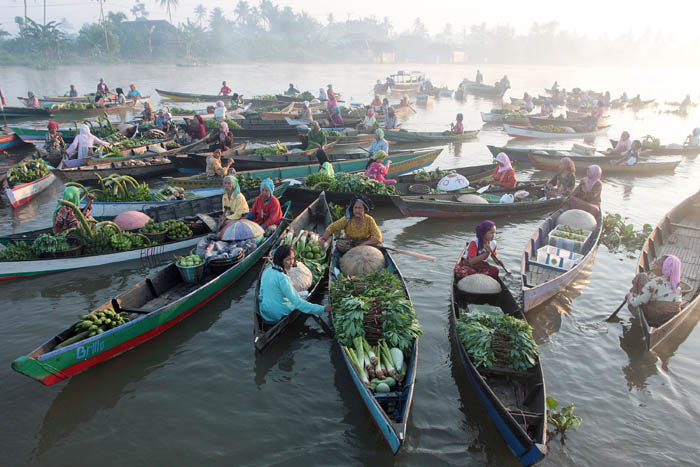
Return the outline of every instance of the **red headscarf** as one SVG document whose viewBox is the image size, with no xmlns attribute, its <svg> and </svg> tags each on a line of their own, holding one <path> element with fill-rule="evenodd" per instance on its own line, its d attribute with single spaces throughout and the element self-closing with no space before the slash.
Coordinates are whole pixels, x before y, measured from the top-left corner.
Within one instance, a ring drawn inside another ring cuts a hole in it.
<svg viewBox="0 0 700 467">
<path fill-rule="evenodd" d="M 53 129 L 57 130 L 59 129 L 59 125 L 57 122 L 53 121 L 49 121 L 47 127 L 50 131 L 53 127 Z"/>
</svg>

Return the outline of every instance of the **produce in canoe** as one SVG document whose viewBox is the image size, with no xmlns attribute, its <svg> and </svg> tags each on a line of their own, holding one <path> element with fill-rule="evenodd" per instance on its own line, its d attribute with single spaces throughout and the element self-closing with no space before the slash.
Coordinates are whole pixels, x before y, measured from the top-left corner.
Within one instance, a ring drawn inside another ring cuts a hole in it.
<svg viewBox="0 0 700 467">
<path fill-rule="evenodd" d="M 443 191 L 454 191 L 462 189 L 469 187 L 469 182 L 466 177 L 460 174 L 454 173 L 455 174 L 450 174 L 442 178 L 438 183 L 437 188 Z"/>
<path fill-rule="evenodd" d="M 345 276 L 356 276 L 374 272 L 384 268 L 385 266 L 385 260 L 383 254 L 377 248 L 366 245 L 359 245 L 346 252 L 340 259 L 340 269 Z"/>
<path fill-rule="evenodd" d="M 226 241 L 234 241 L 245 240 L 253 238 L 258 238 L 264 234 L 264 230 L 256 223 L 247 219 L 242 219 L 225 224 L 219 233 L 219 239 Z"/>
<path fill-rule="evenodd" d="M 295 265 L 287 273 L 289 276 L 293 286 L 299 292 L 305 291 L 309 289 L 313 283 L 313 276 L 311 272 L 307 266 L 301 261 L 297 261 Z"/>
</svg>

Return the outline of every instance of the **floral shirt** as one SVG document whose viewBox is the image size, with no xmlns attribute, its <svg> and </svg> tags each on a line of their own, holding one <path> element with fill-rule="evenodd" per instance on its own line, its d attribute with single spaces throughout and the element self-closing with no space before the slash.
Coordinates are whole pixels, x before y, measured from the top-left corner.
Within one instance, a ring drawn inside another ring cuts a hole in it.
<svg viewBox="0 0 700 467">
<path fill-rule="evenodd" d="M 654 276 L 643 286 L 641 295 L 630 295 L 628 301 L 631 306 L 636 307 L 649 303 L 651 301 L 670 302 L 681 303 L 681 295 L 680 288 L 672 289 L 670 282 L 665 276 Z"/>
<path fill-rule="evenodd" d="M 66 145 L 60 133 L 56 133 L 56 135 L 51 135 L 50 133 L 46 133 L 45 142 L 45 147 L 46 151 L 53 154 L 62 152 L 66 149 Z"/>
</svg>

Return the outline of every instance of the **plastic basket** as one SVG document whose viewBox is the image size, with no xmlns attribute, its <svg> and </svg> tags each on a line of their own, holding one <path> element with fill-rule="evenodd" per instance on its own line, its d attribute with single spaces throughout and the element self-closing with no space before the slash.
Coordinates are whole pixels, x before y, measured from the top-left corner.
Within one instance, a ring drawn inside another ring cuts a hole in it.
<svg viewBox="0 0 700 467">
<path fill-rule="evenodd" d="M 579 236 L 580 240 L 562 238 L 556 236 L 556 233 L 562 232 L 561 227 L 571 227 L 559 225 L 557 227 L 548 233 L 548 244 L 555 247 L 565 249 L 577 253 L 581 253 L 585 244 L 593 232 L 587 231 L 587 235 L 583 236 Z"/>
<path fill-rule="evenodd" d="M 195 283 L 201 280 L 203 274 L 205 263 L 200 264 L 196 266 L 182 266 L 176 263 L 178 269 L 184 282 L 189 283 Z"/>
</svg>

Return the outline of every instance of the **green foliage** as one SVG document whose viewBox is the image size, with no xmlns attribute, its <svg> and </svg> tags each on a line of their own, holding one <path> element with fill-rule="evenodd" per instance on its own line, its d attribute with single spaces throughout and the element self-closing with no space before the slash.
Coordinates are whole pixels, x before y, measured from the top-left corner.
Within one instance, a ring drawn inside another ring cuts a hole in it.
<svg viewBox="0 0 700 467">
<path fill-rule="evenodd" d="M 415 172 L 414 173 L 416 181 L 438 181 L 447 175 L 456 173 L 456 170 L 441 170 L 439 167 L 432 171 L 426 171 L 425 169 L 421 169 Z"/>
<path fill-rule="evenodd" d="M 556 428 L 554 434 L 559 434 L 562 445 L 565 441 L 566 433 L 569 429 L 577 429 L 582 422 L 582 418 L 574 414 L 574 404 L 572 403 L 558 410 L 560 403 L 551 397 L 547 397 L 546 400 L 548 407 L 548 423 Z"/>
<path fill-rule="evenodd" d="M 37 255 L 33 248 L 32 244 L 29 242 L 20 241 L 18 242 L 12 242 L 4 248 L 0 250 L 0 261 L 13 261 L 30 260 L 35 259 Z"/>
<path fill-rule="evenodd" d="M 207 130 L 218 129 L 221 122 L 220 120 L 210 119 L 205 121 L 205 127 Z M 229 130 L 238 130 L 243 129 L 238 123 L 231 119 L 227 119 L 223 120 L 228 124 Z"/>
<path fill-rule="evenodd" d="M 8 181 L 13 185 L 27 183 L 37 180 L 49 174 L 49 170 L 45 162 L 41 160 L 32 160 L 28 161 L 25 161 L 10 169 L 8 173 Z"/>
<path fill-rule="evenodd" d="M 65 235 L 60 235 L 42 234 L 32 243 L 32 248 L 37 255 L 44 253 L 53 253 L 71 248 Z"/>
<path fill-rule="evenodd" d="M 333 220 L 334 221 L 335 221 L 345 216 L 345 208 L 342 206 L 338 205 L 334 203 L 329 203 L 329 207 Z"/>
<path fill-rule="evenodd" d="M 660 146 L 660 140 L 651 135 L 647 135 L 645 136 L 644 136 L 641 142 L 642 143 L 642 147 L 646 149 L 652 149 L 659 148 Z"/>
<path fill-rule="evenodd" d="M 259 155 L 263 156 L 270 155 L 280 155 L 288 153 L 290 151 L 286 145 L 282 145 L 279 141 L 274 145 L 262 148 L 255 149 L 255 155 Z"/>
<path fill-rule="evenodd" d="M 305 181 L 304 187 L 312 189 L 339 192 L 348 192 L 360 194 L 389 194 L 387 195 L 399 194 L 395 187 L 368 178 L 360 174 L 338 173 L 333 177 L 323 173 L 315 173 L 308 176 Z"/>
<path fill-rule="evenodd" d="M 653 227 L 649 224 L 644 224 L 642 231 L 634 231 L 634 224 L 625 224 L 623 217 L 619 214 L 615 214 L 607 213 L 603 219 L 603 228 L 601 242 L 612 252 L 618 252 L 624 249 L 626 251 L 629 258 L 634 258 L 634 252 L 642 247 L 646 238 L 653 232 Z"/>
</svg>

